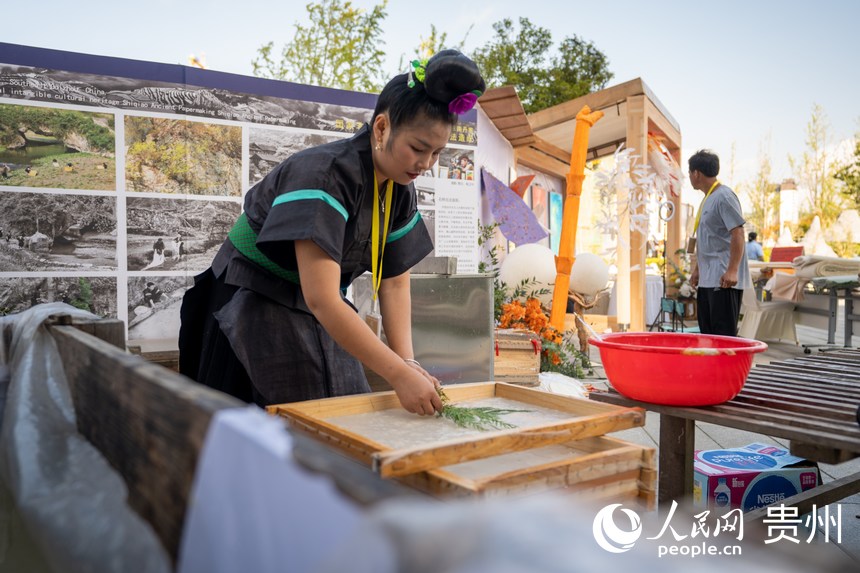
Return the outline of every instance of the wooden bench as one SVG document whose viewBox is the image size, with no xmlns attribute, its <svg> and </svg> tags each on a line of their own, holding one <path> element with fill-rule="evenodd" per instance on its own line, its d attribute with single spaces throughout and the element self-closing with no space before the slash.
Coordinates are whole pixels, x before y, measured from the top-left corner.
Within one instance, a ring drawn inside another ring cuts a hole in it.
<svg viewBox="0 0 860 573">
<path fill-rule="evenodd" d="M 660 414 L 658 505 L 665 505 L 692 495 L 695 422 L 700 421 L 791 440 L 790 449 L 792 454 L 822 463 L 836 464 L 860 457 L 860 430 L 856 416 L 860 395 L 860 351 L 840 350 L 825 355 L 796 358 L 753 367 L 741 394 L 726 403 L 701 407 L 682 407 L 648 404 L 628 399 L 615 392 L 591 395 L 591 399 L 623 406 L 638 406 Z M 821 507 L 860 492 L 860 473 L 855 473 L 782 501 L 785 505 L 798 507 L 801 514 L 811 511 L 814 504 Z M 746 519 L 761 519 L 767 514 L 765 509 L 749 513 Z"/>
</svg>

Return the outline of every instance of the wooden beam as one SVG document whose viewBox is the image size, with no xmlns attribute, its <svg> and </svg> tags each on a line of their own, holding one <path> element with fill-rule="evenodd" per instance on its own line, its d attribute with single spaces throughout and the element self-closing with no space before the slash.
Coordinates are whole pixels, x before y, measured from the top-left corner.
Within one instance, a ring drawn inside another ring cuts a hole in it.
<svg viewBox="0 0 860 573">
<path fill-rule="evenodd" d="M 510 115 L 506 116 L 501 116 L 493 118 L 492 121 L 499 131 L 504 133 L 506 130 L 518 128 L 527 130 L 528 133 L 532 133 L 532 131 L 524 116 L 518 115 Z"/>
<path fill-rule="evenodd" d="M 631 331 L 644 331 L 649 320 L 653 320 L 653 317 L 645 317 L 646 284 L 645 265 L 645 245 L 648 237 L 639 232 L 635 232 L 631 229 L 629 242 L 630 246 L 630 269 L 639 268 L 630 272 L 630 287 Z M 646 97 L 642 95 L 636 95 L 627 98 L 627 147 L 635 150 L 635 154 L 640 156 L 636 163 L 647 164 L 647 140 Z M 641 213 L 642 208 L 636 213 Z"/>
<path fill-rule="evenodd" d="M 510 139 L 509 142 L 514 149 L 524 146 L 532 144 L 536 138 L 532 135 L 529 136 L 522 137 L 520 138 Z"/>
<path fill-rule="evenodd" d="M 527 125 L 520 125 L 515 127 L 504 129 L 500 129 L 500 132 L 511 142 L 516 139 L 519 139 L 527 137 L 535 137 L 530 127 Z"/>
<path fill-rule="evenodd" d="M 538 131 L 568 121 L 575 119 L 576 115 L 584 105 L 588 105 L 593 111 L 600 110 L 618 103 L 626 101 L 629 96 L 645 93 L 643 82 L 639 77 L 627 82 L 598 91 L 528 115 L 528 119 L 534 131 Z"/>
<path fill-rule="evenodd" d="M 122 320 L 112 319 L 84 320 L 79 319 L 71 320 L 70 315 L 63 315 L 53 324 L 70 324 L 74 326 L 79 330 L 100 339 L 117 348 L 124 350 L 126 349 L 125 331 L 125 324 Z"/>
<path fill-rule="evenodd" d="M 608 156 L 614 154 L 618 147 L 622 144 L 626 145 L 627 141 L 626 137 L 612 141 L 603 143 L 597 146 L 589 148 L 587 158 L 587 160 L 592 160 Z"/>
<path fill-rule="evenodd" d="M 814 460 L 820 463 L 837 464 L 851 460 L 857 457 L 855 453 L 836 448 L 814 445 L 796 441 L 790 442 L 790 453 L 796 456 Z"/>
<path fill-rule="evenodd" d="M 514 149 L 516 162 L 526 167 L 564 179 L 567 175 L 569 171 L 569 164 L 560 161 L 553 157 L 539 151 L 531 146 L 525 145 Z"/>
<path fill-rule="evenodd" d="M 693 484 L 693 468 L 690 462 L 693 458 L 695 433 L 695 422 L 688 419 L 680 418 L 663 413 L 660 417 L 659 444 L 658 452 L 659 458 L 658 502 L 660 509 L 671 505 L 674 500 L 680 503 L 691 497 Z"/>
<path fill-rule="evenodd" d="M 674 159 L 680 163 L 681 133 L 663 113 L 660 107 L 646 97 L 645 102 L 645 114 L 648 124 L 648 131 L 657 131 L 665 138 L 663 142 Z M 682 247 L 683 231 L 681 227 L 681 194 L 679 190 L 678 195 L 669 197 L 674 209 L 675 216 L 666 224 L 665 252 L 664 257 L 673 262 L 677 267 L 680 263 L 680 256 L 675 254 Z M 674 285 L 668 285 L 669 291 L 674 292 L 678 291 Z M 646 320 L 652 320 L 654 317 L 646 317 Z"/>
<path fill-rule="evenodd" d="M 645 98 L 645 115 L 649 123 L 653 123 L 666 139 L 664 143 L 669 150 L 680 149 L 681 145 L 681 132 L 664 116 L 662 112 L 650 99 Z"/>
<path fill-rule="evenodd" d="M 860 475 L 854 473 L 829 483 L 818 486 L 782 500 L 773 505 L 799 508 L 799 514 L 803 515 L 810 512 L 816 507 L 820 509 L 826 506 L 839 501 L 860 492 Z M 745 522 L 758 522 L 768 517 L 768 505 L 744 514 Z"/>
<path fill-rule="evenodd" d="M 500 86 L 502 87 L 492 88 L 488 90 L 478 99 L 478 103 L 482 105 L 482 107 L 486 104 L 497 100 L 512 97 L 518 97 L 515 87 L 511 86 Z"/>
<path fill-rule="evenodd" d="M 538 136 L 535 136 L 535 140 L 532 145 L 535 149 L 548 155 L 560 161 L 569 165 L 570 161 L 570 154 L 569 152 L 554 145 L 543 139 Z"/>
</svg>

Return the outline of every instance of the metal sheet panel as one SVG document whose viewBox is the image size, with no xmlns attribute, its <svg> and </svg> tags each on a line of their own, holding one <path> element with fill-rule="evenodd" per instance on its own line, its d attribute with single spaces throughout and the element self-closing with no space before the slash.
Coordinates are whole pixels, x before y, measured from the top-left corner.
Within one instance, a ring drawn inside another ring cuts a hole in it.
<svg viewBox="0 0 860 573">
<path fill-rule="evenodd" d="M 413 344 L 416 358 L 426 369 L 444 384 L 487 381 L 493 379 L 493 277 L 482 275 L 411 275 Z M 354 302 L 362 317 L 370 308 L 370 276 L 365 274 L 353 283 Z"/>
</svg>

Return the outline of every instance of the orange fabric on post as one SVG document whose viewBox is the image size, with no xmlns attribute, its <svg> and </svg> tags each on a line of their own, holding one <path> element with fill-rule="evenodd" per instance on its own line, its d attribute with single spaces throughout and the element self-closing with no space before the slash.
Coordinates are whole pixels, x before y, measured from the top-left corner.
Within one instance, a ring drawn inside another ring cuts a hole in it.
<svg viewBox="0 0 860 573">
<path fill-rule="evenodd" d="M 571 154 L 570 169 L 567 179 L 566 192 L 566 199 L 563 211 L 562 229 L 559 246 L 559 253 L 556 259 L 557 276 L 553 294 L 550 324 L 560 332 L 564 331 L 564 320 L 566 311 L 571 268 L 575 259 L 575 243 L 579 209 L 590 128 L 604 115 L 602 111 L 591 112 L 589 106 L 583 106 L 576 116 L 576 124 Z"/>
</svg>

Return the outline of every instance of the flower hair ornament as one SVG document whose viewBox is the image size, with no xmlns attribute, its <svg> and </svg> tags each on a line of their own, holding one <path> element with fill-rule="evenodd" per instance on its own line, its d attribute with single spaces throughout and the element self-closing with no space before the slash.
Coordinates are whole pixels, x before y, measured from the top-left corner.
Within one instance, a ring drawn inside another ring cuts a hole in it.
<svg viewBox="0 0 860 573">
<path fill-rule="evenodd" d="M 448 105 L 448 111 L 453 114 L 462 114 L 472 109 L 476 103 L 478 99 L 483 93 L 479 90 L 475 90 L 462 94 L 451 101 Z"/>
<path fill-rule="evenodd" d="M 454 114 L 462 114 L 472 109 L 475 105 L 478 99 L 482 94 L 482 90 L 476 89 L 460 95 L 456 97 L 448 103 L 448 112 Z M 417 59 L 410 62 L 411 67 L 408 73 L 408 79 L 407 84 L 409 88 L 414 88 L 416 84 L 416 80 L 424 84 L 426 75 L 426 69 L 429 59 Z"/>
</svg>

